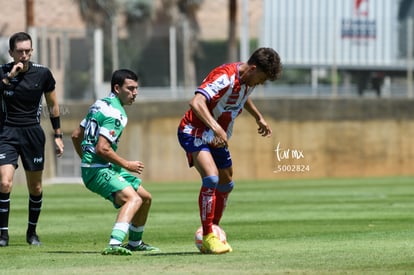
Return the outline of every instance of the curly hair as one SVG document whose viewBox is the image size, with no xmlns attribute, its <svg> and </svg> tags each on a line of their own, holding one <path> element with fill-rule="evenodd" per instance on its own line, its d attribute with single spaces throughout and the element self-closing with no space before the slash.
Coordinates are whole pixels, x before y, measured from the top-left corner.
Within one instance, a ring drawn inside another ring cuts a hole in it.
<svg viewBox="0 0 414 275">
<path fill-rule="evenodd" d="M 281 75 L 282 69 L 282 65 L 280 57 L 278 53 L 274 49 L 265 47 L 261 47 L 254 51 L 248 60 L 246 64 L 253 65 L 257 65 L 258 69 L 266 73 L 268 80 L 273 81 L 277 80 Z"/>
</svg>

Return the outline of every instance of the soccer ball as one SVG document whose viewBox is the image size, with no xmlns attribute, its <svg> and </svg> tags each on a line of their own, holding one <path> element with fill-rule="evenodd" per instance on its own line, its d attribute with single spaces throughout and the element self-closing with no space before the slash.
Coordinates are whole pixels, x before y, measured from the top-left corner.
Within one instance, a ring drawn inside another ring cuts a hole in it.
<svg viewBox="0 0 414 275">
<path fill-rule="evenodd" d="M 196 230 L 195 235 L 195 246 L 200 250 L 198 251 L 203 252 L 202 250 L 203 232 L 202 226 L 201 226 Z M 217 237 L 217 238 L 225 244 L 226 244 L 226 234 L 225 232 L 220 226 L 216 225 L 213 224 L 213 232 Z"/>
</svg>

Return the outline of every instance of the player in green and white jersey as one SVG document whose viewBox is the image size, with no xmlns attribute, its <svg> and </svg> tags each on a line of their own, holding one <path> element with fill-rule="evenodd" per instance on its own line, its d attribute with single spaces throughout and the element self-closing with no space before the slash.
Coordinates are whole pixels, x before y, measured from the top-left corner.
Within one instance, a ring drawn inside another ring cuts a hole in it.
<svg viewBox="0 0 414 275">
<path fill-rule="evenodd" d="M 124 69 L 113 72 L 111 83 L 111 92 L 108 97 L 98 100 L 90 107 L 89 112 L 72 134 L 72 140 L 76 151 L 82 159 L 81 165 L 83 182 L 87 188 L 113 203 L 114 207 L 120 209 L 111 234 L 108 246 L 103 251 L 103 255 L 131 255 L 133 251 L 158 251 L 159 249 L 143 242 L 142 236 L 150 208 L 152 199 L 151 195 L 141 184 L 141 179 L 129 173 L 132 172 L 142 174 L 144 165 L 141 161 L 124 159 L 116 153 L 119 141 L 128 119 L 123 106 L 133 104 L 138 93 L 138 76 L 132 71 Z M 129 233 L 127 245 L 123 245 L 124 240 Z"/>
</svg>

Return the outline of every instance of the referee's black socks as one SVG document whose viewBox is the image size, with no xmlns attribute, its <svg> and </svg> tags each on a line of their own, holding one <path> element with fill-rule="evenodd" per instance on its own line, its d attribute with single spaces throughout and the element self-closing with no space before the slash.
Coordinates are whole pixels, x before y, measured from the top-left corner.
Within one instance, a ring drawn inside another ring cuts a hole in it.
<svg viewBox="0 0 414 275">
<path fill-rule="evenodd" d="M 39 217 L 41 211 L 42 201 L 42 192 L 39 196 L 35 196 L 30 194 L 29 201 L 29 207 L 28 205 L 29 210 L 28 221 L 28 225 L 27 234 L 31 234 L 36 232 L 36 227 Z"/>
<path fill-rule="evenodd" d="M 2 237 L 7 237 L 8 240 L 8 225 L 10 209 L 10 193 L 2 193 L 0 192 L 0 233 Z"/>
</svg>

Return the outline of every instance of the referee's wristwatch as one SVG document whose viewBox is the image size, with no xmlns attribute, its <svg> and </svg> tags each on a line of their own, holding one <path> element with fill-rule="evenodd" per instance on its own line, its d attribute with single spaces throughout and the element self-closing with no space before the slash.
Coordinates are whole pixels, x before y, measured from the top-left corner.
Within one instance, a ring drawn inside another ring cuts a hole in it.
<svg viewBox="0 0 414 275">
<path fill-rule="evenodd" d="M 63 138 L 63 134 L 62 133 L 58 134 L 55 133 L 54 136 L 54 138 L 58 138 L 62 139 Z"/>
<path fill-rule="evenodd" d="M 10 85 L 12 78 L 11 76 L 10 78 L 10 73 L 7 73 L 3 79 L 2 82 L 6 84 L 4 85 Z M 6 80 L 6 82 L 3 81 Z"/>
</svg>

